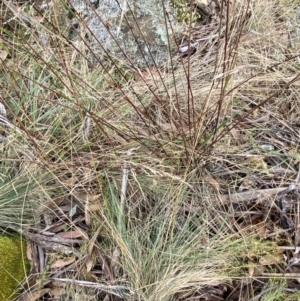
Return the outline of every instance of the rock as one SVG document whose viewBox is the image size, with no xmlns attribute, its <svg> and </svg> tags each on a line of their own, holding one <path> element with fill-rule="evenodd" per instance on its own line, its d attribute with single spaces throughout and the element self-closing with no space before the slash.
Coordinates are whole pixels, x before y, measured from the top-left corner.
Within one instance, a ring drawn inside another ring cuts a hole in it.
<svg viewBox="0 0 300 301">
<path fill-rule="evenodd" d="M 292 44 L 294 44 L 299 43 L 300 39 L 300 6 L 298 6 L 295 10 L 295 18 L 294 20 L 290 20 L 291 25 L 292 25 L 294 30 L 291 33 Z"/>
<path fill-rule="evenodd" d="M 176 12 L 168 0 L 163 0 L 170 22 L 166 22 L 164 10 L 161 1 L 153 0 L 128 0 L 124 2 L 123 0 L 103 0 L 99 1 L 97 9 L 87 2 L 74 0 L 71 3 L 75 12 L 87 20 L 86 24 L 94 37 L 93 52 L 99 55 L 103 54 L 115 56 L 119 59 L 132 62 L 139 67 L 150 65 L 159 64 L 166 61 L 169 56 L 169 45 L 167 31 L 171 35 L 177 34 L 183 31 L 184 25 L 176 21 Z M 175 50 L 175 42 L 170 46 Z M 170 38 L 171 42 L 174 39 Z"/>
<path fill-rule="evenodd" d="M 29 263 L 26 258 L 26 243 L 18 238 L 16 238 L 4 235 L 0 235 L 0 297 L 0 301 L 6 301 L 13 300 L 16 296 L 17 289 L 19 284 L 23 281 L 29 268 Z"/>
</svg>

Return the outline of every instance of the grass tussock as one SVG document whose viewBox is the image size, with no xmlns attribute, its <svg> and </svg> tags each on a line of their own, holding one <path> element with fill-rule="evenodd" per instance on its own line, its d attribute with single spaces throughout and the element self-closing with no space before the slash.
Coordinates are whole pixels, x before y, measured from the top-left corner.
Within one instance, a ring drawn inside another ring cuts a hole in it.
<svg viewBox="0 0 300 301">
<path fill-rule="evenodd" d="M 169 58 L 165 63 L 138 65 L 121 48 L 121 57 L 105 47 L 88 27 L 89 18 L 73 6 L 72 1 L 52 0 L 45 7 L 40 3 L 15 2 L 3 0 L 0 5 L 0 72 L 1 102 L 8 112 L 1 116 L 0 208 L 2 229 L 21 232 L 39 249 L 31 249 L 35 261 L 24 288 L 24 296 L 33 300 L 38 296 L 48 299 L 121 300 L 253 300 L 257 297 L 273 301 L 271 280 L 285 277 L 285 273 L 298 273 L 295 261 L 300 240 L 297 233 L 299 210 L 299 118 L 300 106 L 299 39 L 295 31 L 297 1 L 262 1 L 259 5 L 254 1 L 220 1 L 210 13 L 196 5 L 188 6 L 190 18 L 200 13 L 202 20 L 184 19 L 181 34 L 177 35 L 166 17 L 164 22 L 168 29 Z M 276 300 L 288 296 L 292 298 L 299 278 L 286 276 L 287 280 L 273 286 L 280 295 Z M 134 20 L 130 8 L 122 21 Z M 92 4 L 87 4 L 101 21 L 101 17 Z M 138 34 L 138 24 L 132 34 Z"/>
</svg>

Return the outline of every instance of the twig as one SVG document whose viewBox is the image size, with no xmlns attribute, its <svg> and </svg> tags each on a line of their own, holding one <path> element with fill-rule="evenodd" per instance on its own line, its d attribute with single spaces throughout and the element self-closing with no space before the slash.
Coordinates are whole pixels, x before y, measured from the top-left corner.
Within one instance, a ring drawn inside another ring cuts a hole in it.
<svg viewBox="0 0 300 301">
<path fill-rule="evenodd" d="M 67 283 L 71 283 L 72 285 L 84 287 L 92 288 L 100 290 L 104 292 L 109 293 L 121 298 L 123 297 L 123 294 L 118 292 L 119 291 L 128 291 L 128 288 L 123 286 L 119 286 L 115 285 L 115 286 L 108 285 L 104 285 L 99 283 L 87 281 L 77 280 L 65 278 L 51 278 L 52 281 L 57 281 Z"/>
<path fill-rule="evenodd" d="M 40 247 L 45 249 L 62 253 L 69 255 L 69 254 L 73 254 L 80 257 L 81 253 L 72 246 L 75 244 L 81 245 L 85 243 L 85 240 L 68 239 L 59 237 L 48 237 L 43 235 L 31 233 L 28 231 L 23 230 L 25 229 L 16 229 L 16 231 L 20 233 L 30 240 L 37 244 Z"/>
</svg>

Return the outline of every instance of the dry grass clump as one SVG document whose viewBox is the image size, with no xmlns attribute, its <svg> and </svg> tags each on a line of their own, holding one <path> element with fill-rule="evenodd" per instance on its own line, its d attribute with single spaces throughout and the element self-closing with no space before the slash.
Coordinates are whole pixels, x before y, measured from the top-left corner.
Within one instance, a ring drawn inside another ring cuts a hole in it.
<svg viewBox="0 0 300 301">
<path fill-rule="evenodd" d="M 24 294 L 34 299 L 33 294 L 49 299 L 59 298 L 88 300 L 96 297 L 105 300 L 229 300 L 247 300 L 269 293 L 267 279 L 283 277 L 283 272 L 296 273 L 298 269 L 291 262 L 297 254 L 299 236 L 293 231 L 298 228 L 299 178 L 299 68 L 298 47 L 288 23 L 294 12 L 292 6 L 282 1 L 262 1 L 259 6 L 255 1 L 220 1 L 208 23 L 185 24 L 186 30 L 183 36 L 169 39 L 178 48 L 164 65 L 139 68 L 129 60 L 121 60 L 106 51 L 102 56 L 89 46 L 95 42 L 84 17 L 71 8 L 69 1 L 54 1 L 44 10 L 39 4 L 15 3 L 4 0 L 1 5 L 1 95 L 0 101 L 6 107 L 8 120 L 13 126 L 4 126 L 2 134 L 3 154 L 1 169 L 14 162 L 13 176 L 1 186 L 13 187 L 15 201 L 23 208 L 20 213 L 24 220 L 29 199 L 34 212 L 25 217 L 32 225 L 26 228 L 16 222 L 5 223 L 5 227 L 22 232 L 35 247 L 31 251 L 35 262 Z M 294 278 L 283 285 L 291 290 L 297 286 Z M 75 28 L 69 18 L 72 14 L 81 25 Z"/>
</svg>

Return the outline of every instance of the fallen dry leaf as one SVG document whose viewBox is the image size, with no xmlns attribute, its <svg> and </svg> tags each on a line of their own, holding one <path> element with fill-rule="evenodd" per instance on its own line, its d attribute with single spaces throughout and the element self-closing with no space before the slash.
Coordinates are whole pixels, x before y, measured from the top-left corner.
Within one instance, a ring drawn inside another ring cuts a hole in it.
<svg viewBox="0 0 300 301">
<path fill-rule="evenodd" d="M 100 231 L 102 228 L 100 225 L 99 227 L 91 239 L 88 246 L 88 253 L 91 257 L 92 253 L 93 249 L 94 249 L 95 243 L 99 235 Z"/>
<path fill-rule="evenodd" d="M 224 195 L 220 197 L 226 202 L 230 201 L 233 202 L 250 201 L 256 199 L 264 199 L 280 193 L 287 189 L 286 187 L 279 187 L 281 188 L 264 189 L 258 190 L 254 190 L 238 193 L 233 194 L 229 195 Z"/>
<path fill-rule="evenodd" d="M 86 272 L 89 273 L 93 267 L 94 266 L 94 262 L 92 258 L 92 256 L 90 256 L 87 258 L 86 265 Z"/>
<path fill-rule="evenodd" d="M 269 121 L 270 117 L 270 114 L 267 114 L 254 120 L 246 120 L 248 121 L 244 123 L 249 123 L 253 124 L 257 123 L 261 123 Z"/>
<path fill-rule="evenodd" d="M 94 273 L 90 272 L 87 272 L 86 270 L 85 276 L 84 276 L 87 281 L 95 282 L 99 281 L 97 277 Z"/>
<path fill-rule="evenodd" d="M 88 246 L 88 255 L 89 255 L 86 261 L 86 266 L 88 274 L 89 273 L 94 265 L 94 263 L 92 257 L 93 250 L 95 245 L 95 243 L 99 235 L 100 231 L 102 227 L 100 226 L 95 233 L 91 239 Z"/>
<path fill-rule="evenodd" d="M 234 139 L 235 140 L 239 142 L 241 141 L 243 136 L 238 129 L 234 128 L 233 127 L 230 131 L 230 133 Z"/>
<path fill-rule="evenodd" d="M 68 257 L 56 260 L 54 263 L 52 263 L 50 267 L 53 268 L 59 268 L 70 265 L 71 263 L 75 262 L 75 258 L 74 256 L 72 257 Z"/>
<path fill-rule="evenodd" d="M 77 238 L 84 237 L 84 234 L 80 231 L 76 230 L 72 230 L 70 231 L 64 232 L 60 232 L 55 235 L 56 237 L 58 236 L 63 238 L 72 239 Z"/>
<path fill-rule="evenodd" d="M 53 280 L 52 282 L 51 280 L 51 285 L 55 287 L 65 288 L 67 285 L 67 284 L 60 281 Z"/>
<path fill-rule="evenodd" d="M 249 268 L 248 272 L 250 277 L 260 276 L 264 271 L 265 269 L 265 267 L 261 265 L 262 266 L 253 265 L 252 264 Z"/>
<path fill-rule="evenodd" d="M 204 181 L 210 184 L 214 187 L 215 190 L 219 192 L 220 190 L 220 185 L 218 181 L 214 179 L 211 175 L 207 174 L 204 178 Z"/>
<path fill-rule="evenodd" d="M 225 195 L 220 195 L 217 197 L 212 196 L 204 197 L 203 199 L 209 203 L 212 204 L 220 203 L 220 202 L 224 204 L 231 203 L 239 203 L 258 199 L 259 201 L 276 195 L 288 189 L 287 187 L 281 187 L 277 188 L 266 189 L 256 190 L 252 190 L 244 192 L 237 193 Z M 182 210 L 188 212 L 194 212 L 202 209 L 200 208 L 202 207 L 196 206 L 192 207 L 184 206 Z"/>
<path fill-rule="evenodd" d="M 8 52 L 4 50 L 0 49 L 0 62 L 5 60 L 7 58 L 8 54 Z"/>
<path fill-rule="evenodd" d="M 55 287 L 48 293 L 53 297 L 58 297 L 63 295 L 66 294 L 66 289 L 62 287 Z"/>
<path fill-rule="evenodd" d="M 87 205 L 87 210 L 91 212 L 97 211 L 101 209 L 102 208 L 101 204 L 89 204 L 91 205 Z"/>
<path fill-rule="evenodd" d="M 30 293 L 30 292 L 26 294 L 25 299 L 24 297 L 23 301 L 33 301 L 37 300 L 41 297 L 45 295 L 47 293 L 51 291 L 51 289 L 49 288 L 45 288 L 40 290 L 39 290 L 32 293 Z"/>
<path fill-rule="evenodd" d="M 76 191 L 72 192 L 73 197 L 74 196 L 81 201 L 84 200 L 82 201 L 92 202 L 99 199 L 101 195 L 102 194 L 94 195 L 89 194 L 85 191 Z"/>
<path fill-rule="evenodd" d="M 264 238 L 266 237 L 267 229 L 265 224 L 258 226 L 256 229 L 257 234 L 261 237 Z"/>
</svg>

